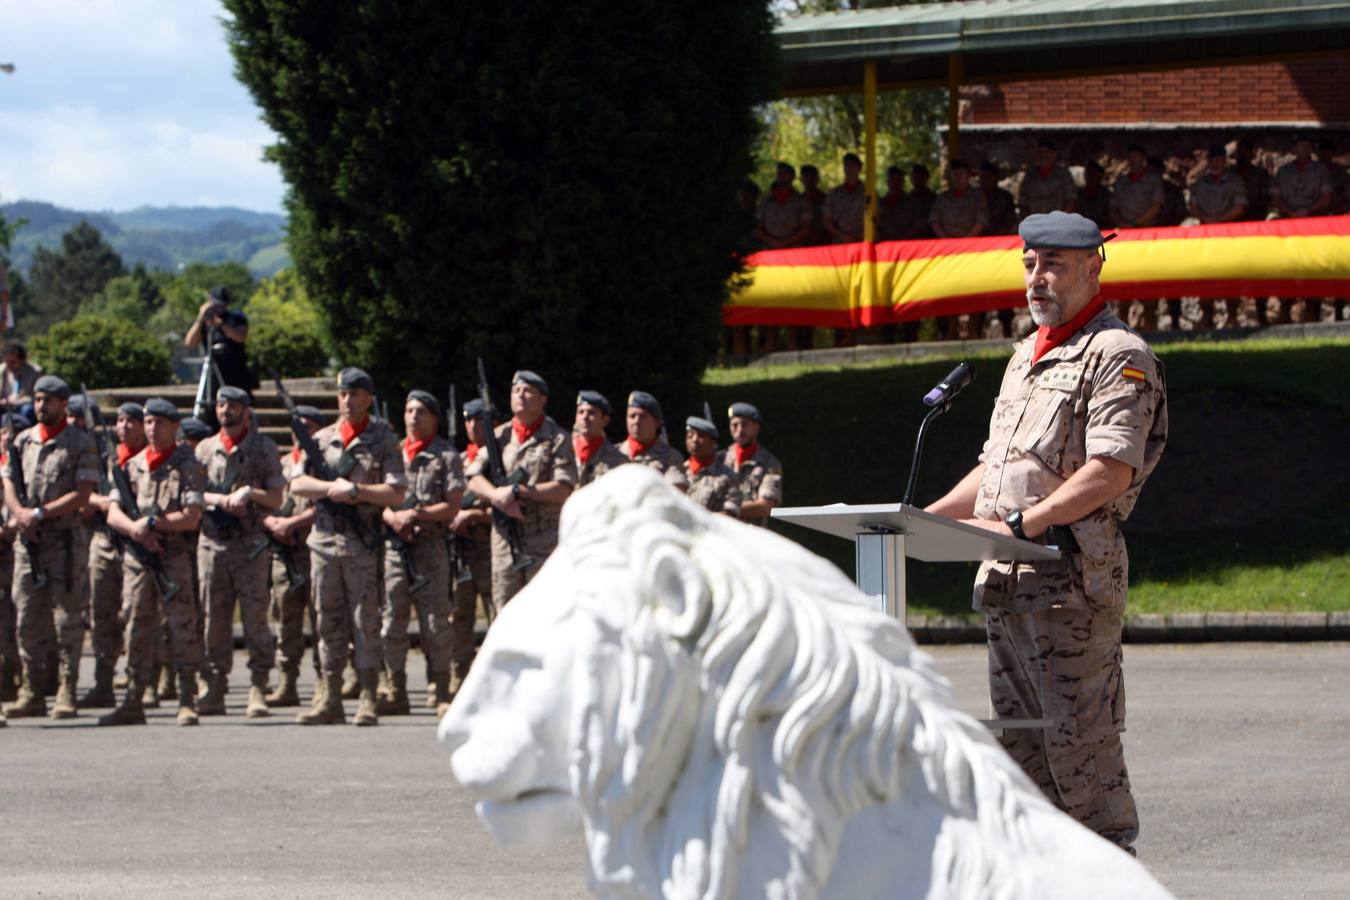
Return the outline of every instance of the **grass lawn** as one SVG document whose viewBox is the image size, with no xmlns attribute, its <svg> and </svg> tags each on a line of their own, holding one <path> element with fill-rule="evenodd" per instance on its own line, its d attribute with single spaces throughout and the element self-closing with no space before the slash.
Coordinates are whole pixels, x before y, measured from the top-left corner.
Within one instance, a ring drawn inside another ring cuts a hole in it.
<svg viewBox="0 0 1350 900">
<path fill-rule="evenodd" d="M 1130 612 L 1350 610 L 1350 521 L 1342 512 L 1350 502 L 1350 339 L 1199 342 L 1158 347 L 1168 383 L 1170 430 L 1168 449 L 1124 529 L 1131 554 Z M 1008 352 L 876 362 L 849 367 L 800 365 L 708 371 L 703 384 L 715 411 L 738 399 L 756 403 L 767 420 L 762 440 L 784 463 L 787 506 L 898 501 L 903 493 L 918 425 L 926 411 L 919 398 L 961 358 L 975 364 L 977 379 L 929 432 L 915 502 L 929 503 L 976 464 Z M 953 615 L 968 611 L 974 565 L 910 563 L 909 603 L 913 613 Z M 852 544 L 788 525 L 774 527 L 852 573 Z"/>
</svg>

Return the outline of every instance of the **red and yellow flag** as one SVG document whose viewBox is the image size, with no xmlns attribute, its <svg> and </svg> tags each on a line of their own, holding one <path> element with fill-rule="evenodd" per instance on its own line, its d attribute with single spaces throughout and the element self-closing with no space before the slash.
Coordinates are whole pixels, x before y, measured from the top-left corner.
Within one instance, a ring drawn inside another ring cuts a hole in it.
<svg viewBox="0 0 1350 900">
<path fill-rule="evenodd" d="M 748 258 L 749 284 L 734 294 L 722 313 L 725 324 L 861 327 L 1025 305 L 1019 237 L 1015 236 L 848 244 L 758 252 Z M 1342 216 L 1173 228 L 1126 229 L 1106 246 L 1107 258 L 1102 277 L 1102 292 L 1107 301 L 1182 297 L 1223 298 L 1242 296 L 1350 296 L 1350 216 Z"/>
</svg>

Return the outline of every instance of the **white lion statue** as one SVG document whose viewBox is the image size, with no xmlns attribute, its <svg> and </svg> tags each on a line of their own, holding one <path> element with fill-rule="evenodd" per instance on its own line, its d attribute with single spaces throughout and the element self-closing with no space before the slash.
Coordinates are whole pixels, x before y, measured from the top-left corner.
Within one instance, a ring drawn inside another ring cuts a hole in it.
<svg viewBox="0 0 1350 900">
<path fill-rule="evenodd" d="M 670 489 L 647 467 L 625 465 L 572 496 L 564 509 L 559 546 L 529 585 L 500 612 L 470 673 L 439 728 L 457 781 L 480 800 L 476 809 L 495 839 L 505 846 L 538 846 L 585 830 L 588 885 L 600 896 L 703 898 L 1123 898 L 1145 900 L 1170 896 L 1138 862 L 1054 809 L 979 723 L 952 708 L 952 690 L 898 622 L 867 609 L 855 588 L 835 567 L 781 537 L 701 510 Z"/>
</svg>

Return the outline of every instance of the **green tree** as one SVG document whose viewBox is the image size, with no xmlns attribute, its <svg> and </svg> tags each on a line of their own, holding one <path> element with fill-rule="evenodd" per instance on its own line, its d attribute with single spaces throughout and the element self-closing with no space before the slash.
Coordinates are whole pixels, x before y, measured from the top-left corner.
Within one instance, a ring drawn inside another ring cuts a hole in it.
<svg viewBox="0 0 1350 900">
<path fill-rule="evenodd" d="M 735 186 L 752 171 L 751 148 L 759 128 L 752 107 L 772 94 L 775 46 L 765 2 L 672 4 L 663 0 L 514 4 L 442 0 L 321 2 L 317 0 L 227 0 L 229 41 L 242 79 L 280 140 L 269 152 L 289 185 L 290 248 L 302 280 L 326 313 L 340 359 L 368 367 L 383 388 L 443 385 L 447 377 L 468 380 L 476 354 L 487 355 L 498 394 L 513 368 L 527 365 L 552 380 L 558 413 L 579 385 L 618 394 L 638 386 L 662 392 L 673 413 L 684 409 L 719 339 L 719 312 L 740 262 L 733 252 L 749 223 L 734 209 Z"/>
<path fill-rule="evenodd" d="M 123 319 L 104 316 L 79 316 L 52 326 L 46 334 L 33 338 L 29 343 L 30 354 L 45 371 L 62 376 L 76 388 L 82 381 L 91 388 L 153 385 L 169 383 L 172 375 L 171 354 L 166 346 L 139 327 Z"/>
<path fill-rule="evenodd" d="M 147 271 L 143 264 L 138 263 L 130 274 L 113 277 L 99 293 L 80 304 L 79 315 L 92 315 L 119 318 L 141 327 L 145 327 L 149 320 L 165 303 L 160 287 L 160 282 Z"/>
<path fill-rule="evenodd" d="M 262 377 L 273 368 L 283 375 L 295 377 L 321 375 L 327 367 L 330 355 L 329 344 L 325 323 L 319 307 L 310 299 L 293 268 L 288 268 L 263 281 L 243 309 L 250 321 L 248 348 L 251 361 Z"/>
<path fill-rule="evenodd" d="M 154 334 L 166 339 L 176 345 L 195 319 L 208 291 L 219 285 L 227 288 L 230 294 L 232 308 L 239 309 L 256 288 L 256 282 L 244 264 L 236 262 L 220 263 L 198 263 L 187 264 L 176 276 L 160 275 L 162 281 L 157 285 L 164 300 L 148 321 L 147 328 Z"/>
<path fill-rule="evenodd" d="M 59 252 L 40 247 L 35 250 L 30 271 L 32 311 L 16 324 L 21 333 L 34 334 L 45 330 L 55 323 L 74 316 L 83 302 L 99 293 L 112 278 L 125 274 L 123 262 L 97 229 L 83 220 L 63 235 Z"/>
</svg>

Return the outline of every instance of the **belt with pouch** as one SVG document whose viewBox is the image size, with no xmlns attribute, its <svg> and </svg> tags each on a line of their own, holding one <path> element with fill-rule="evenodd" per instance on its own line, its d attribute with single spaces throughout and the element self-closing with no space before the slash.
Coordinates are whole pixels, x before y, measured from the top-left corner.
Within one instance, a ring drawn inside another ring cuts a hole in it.
<svg viewBox="0 0 1350 900">
<path fill-rule="evenodd" d="M 1065 525 L 1055 525 L 1047 528 L 1041 536 L 1032 540 L 1037 543 L 1059 548 L 1062 552 L 1071 553 L 1080 553 L 1081 549 L 1073 533 L 1071 526 Z"/>
</svg>

